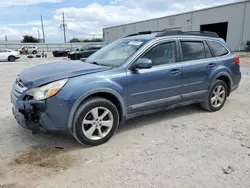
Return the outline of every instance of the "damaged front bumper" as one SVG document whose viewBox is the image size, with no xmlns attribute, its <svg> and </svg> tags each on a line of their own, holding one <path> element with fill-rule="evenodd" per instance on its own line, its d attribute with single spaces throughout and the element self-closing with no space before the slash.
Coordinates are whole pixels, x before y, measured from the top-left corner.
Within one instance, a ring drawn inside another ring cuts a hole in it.
<svg viewBox="0 0 250 188">
<path fill-rule="evenodd" d="M 12 110 L 14 116 L 18 123 L 24 128 L 31 130 L 34 134 L 42 132 L 46 132 L 46 128 L 45 130 L 44 127 L 41 123 L 41 115 L 46 108 L 46 106 L 45 102 L 40 102 L 33 100 L 24 101 L 20 99 L 17 99 L 17 101 L 14 101 L 12 100 L 13 105 Z"/>
<path fill-rule="evenodd" d="M 26 94 L 27 90 L 25 87 L 19 86 L 16 82 L 13 86 L 11 94 L 11 103 L 13 104 L 12 109 L 13 114 L 18 123 L 24 128 L 31 130 L 34 134 L 45 132 L 55 129 L 55 127 L 52 122 L 50 118 L 46 112 L 47 105 L 45 100 L 43 101 L 38 101 L 28 97 L 28 99 Z"/>
</svg>

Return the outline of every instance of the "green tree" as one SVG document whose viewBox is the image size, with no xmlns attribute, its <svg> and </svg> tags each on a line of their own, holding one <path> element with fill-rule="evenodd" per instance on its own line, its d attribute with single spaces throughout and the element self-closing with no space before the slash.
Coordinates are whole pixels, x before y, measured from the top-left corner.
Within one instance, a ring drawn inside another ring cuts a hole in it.
<svg viewBox="0 0 250 188">
<path fill-rule="evenodd" d="M 84 42 L 103 42 L 103 39 L 101 38 L 97 38 L 89 39 L 79 40 L 78 38 L 74 38 L 69 41 L 71 43 Z"/>
<path fill-rule="evenodd" d="M 88 39 L 82 41 L 84 42 L 103 42 L 103 39 L 101 38 L 92 38 L 94 39 Z"/>
<path fill-rule="evenodd" d="M 24 37 L 23 35 L 23 40 L 20 42 L 25 43 L 37 43 L 40 41 L 38 39 L 32 36 L 26 35 Z"/>
<path fill-rule="evenodd" d="M 70 43 L 74 43 L 81 42 L 78 38 L 74 38 L 70 40 Z"/>
</svg>

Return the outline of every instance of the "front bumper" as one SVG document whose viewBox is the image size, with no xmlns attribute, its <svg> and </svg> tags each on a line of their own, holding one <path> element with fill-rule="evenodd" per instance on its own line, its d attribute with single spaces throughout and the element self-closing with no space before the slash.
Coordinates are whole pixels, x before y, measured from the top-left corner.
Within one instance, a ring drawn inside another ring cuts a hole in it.
<svg viewBox="0 0 250 188">
<path fill-rule="evenodd" d="M 67 115 L 65 112 L 65 106 L 60 104 L 63 102 L 55 98 L 42 101 L 37 101 L 33 99 L 29 100 L 25 100 L 26 91 L 20 92 L 16 89 L 16 84 L 14 84 L 12 90 L 11 95 L 12 111 L 15 118 L 20 125 L 24 128 L 31 130 L 34 134 L 43 132 L 56 131 L 63 131 L 67 130 Z M 61 114 L 65 114 L 64 118 L 59 118 Z"/>
</svg>

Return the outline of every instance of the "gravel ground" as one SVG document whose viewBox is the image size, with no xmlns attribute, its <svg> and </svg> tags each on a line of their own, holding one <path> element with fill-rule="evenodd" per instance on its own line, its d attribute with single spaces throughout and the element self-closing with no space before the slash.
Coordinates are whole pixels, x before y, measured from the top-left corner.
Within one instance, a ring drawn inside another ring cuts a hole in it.
<svg viewBox="0 0 250 188">
<path fill-rule="evenodd" d="M 58 61 L 51 57 L 47 59 L 32 60 L 23 58 L 15 63 L 0 63 L 0 126 L 0 188 L 9 188 L 58 187 L 62 188 L 71 187 L 92 187 L 96 188 L 105 187 L 168 188 L 176 187 L 185 188 L 193 187 L 224 188 L 250 188 L 250 180 L 250 105 L 250 54 L 239 54 L 241 57 L 243 77 L 239 89 L 231 95 L 224 107 L 221 111 L 214 113 L 204 112 L 195 105 L 162 112 L 131 120 L 121 127 L 116 135 L 107 143 L 100 146 L 89 148 L 80 146 L 72 137 L 65 135 L 32 135 L 30 131 L 20 128 L 12 116 L 10 98 L 11 86 L 17 74 L 25 68 L 46 62 Z"/>
</svg>

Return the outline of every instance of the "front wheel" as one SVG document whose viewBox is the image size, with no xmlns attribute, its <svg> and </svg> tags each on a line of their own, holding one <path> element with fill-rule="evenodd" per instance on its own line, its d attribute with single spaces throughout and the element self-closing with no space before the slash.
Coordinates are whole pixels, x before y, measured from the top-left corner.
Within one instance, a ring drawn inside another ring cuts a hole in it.
<svg viewBox="0 0 250 188">
<path fill-rule="evenodd" d="M 225 82 L 221 80 L 216 80 L 211 86 L 207 94 L 203 103 L 201 104 L 202 108 L 208 111 L 213 112 L 220 110 L 224 105 L 226 101 L 228 94 L 228 88 Z"/>
<path fill-rule="evenodd" d="M 74 125 L 73 134 L 78 142 L 84 145 L 94 146 L 102 144 L 108 141 L 113 135 L 117 129 L 119 125 L 119 114 L 117 109 L 113 103 L 103 98 L 99 97 L 94 97 L 96 98 L 91 98 L 84 102 L 78 109 L 75 115 L 74 122 L 73 127 Z"/>
<path fill-rule="evenodd" d="M 9 56 L 8 59 L 9 62 L 13 62 L 17 59 L 13 56 Z"/>
</svg>

